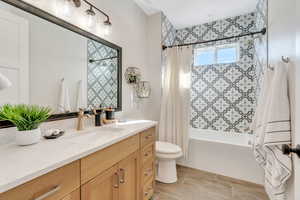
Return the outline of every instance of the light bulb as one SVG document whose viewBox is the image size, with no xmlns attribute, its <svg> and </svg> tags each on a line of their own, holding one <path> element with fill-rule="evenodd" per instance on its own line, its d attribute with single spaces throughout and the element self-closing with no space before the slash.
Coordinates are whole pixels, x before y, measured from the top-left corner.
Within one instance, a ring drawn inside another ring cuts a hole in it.
<svg viewBox="0 0 300 200">
<path fill-rule="evenodd" d="M 112 25 L 110 21 L 109 20 L 108 18 L 104 23 L 103 30 L 103 34 L 106 36 L 110 35 L 112 31 Z"/>
<path fill-rule="evenodd" d="M 56 14 L 63 16 L 69 16 L 71 12 L 71 5 L 70 0 L 56 0 L 55 8 Z"/>
<path fill-rule="evenodd" d="M 65 16 L 69 16 L 70 14 L 70 1 L 69 0 L 65 0 L 63 1 L 62 10 L 62 14 Z"/>
<path fill-rule="evenodd" d="M 87 18 L 87 24 L 86 22 L 87 26 L 87 27 L 92 28 L 94 24 L 94 16 L 90 15 L 88 15 Z"/>
<path fill-rule="evenodd" d="M 92 28 L 95 23 L 95 18 L 94 20 L 96 13 L 94 11 L 92 6 L 89 6 L 91 7 L 87 10 L 86 11 L 87 17 L 87 21 L 86 23 L 87 27 Z"/>
</svg>

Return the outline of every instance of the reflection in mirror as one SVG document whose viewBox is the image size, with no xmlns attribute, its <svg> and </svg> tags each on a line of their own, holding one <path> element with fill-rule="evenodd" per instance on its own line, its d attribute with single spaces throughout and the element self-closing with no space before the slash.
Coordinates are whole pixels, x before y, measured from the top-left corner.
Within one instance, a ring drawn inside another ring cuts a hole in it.
<svg viewBox="0 0 300 200">
<path fill-rule="evenodd" d="M 121 63 L 120 59 L 121 49 L 115 45 L 107 45 L 103 43 L 101 39 L 97 41 L 66 29 L 62 27 L 26 12 L 0 1 L 0 44 L 0 73 L 7 78 L 12 83 L 11 87 L 0 91 L 0 104 L 2 105 L 7 103 L 12 104 L 24 103 L 50 107 L 54 114 L 77 112 L 79 108 L 87 109 L 103 107 L 111 107 L 119 110 L 121 99 L 121 81 L 119 78 L 121 71 Z"/>
<path fill-rule="evenodd" d="M 87 74 L 88 78 L 87 89 L 88 87 L 87 98 L 87 103 L 88 107 L 99 107 L 100 103 L 104 107 L 110 107 L 117 108 L 118 86 L 118 77 L 117 75 L 118 71 L 117 52 L 116 50 L 97 42 L 92 40 L 88 40 L 88 72 Z"/>
</svg>

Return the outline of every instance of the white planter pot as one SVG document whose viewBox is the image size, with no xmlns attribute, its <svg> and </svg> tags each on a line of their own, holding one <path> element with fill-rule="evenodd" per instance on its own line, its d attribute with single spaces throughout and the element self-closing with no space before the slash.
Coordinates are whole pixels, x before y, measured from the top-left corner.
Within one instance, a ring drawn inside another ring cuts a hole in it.
<svg viewBox="0 0 300 200">
<path fill-rule="evenodd" d="M 41 131 L 39 127 L 38 129 L 27 131 L 17 131 L 16 134 L 16 143 L 21 146 L 24 146 L 34 144 L 39 142 L 41 138 Z"/>
</svg>

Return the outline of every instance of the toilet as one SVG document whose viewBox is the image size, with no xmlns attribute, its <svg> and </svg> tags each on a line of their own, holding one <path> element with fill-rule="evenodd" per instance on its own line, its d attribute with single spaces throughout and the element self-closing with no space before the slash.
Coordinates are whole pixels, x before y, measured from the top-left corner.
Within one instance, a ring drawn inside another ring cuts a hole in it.
<svg viewBox="0 0 300 200">
<path fill-rule="evenodd" d="M 174 144 L 163 142 L 158 141 L 157 143 L 156 141 L 156 156 L 158 160 L 158 164 L 156 180 L 163 183 L 173 183 L 177 182 L 177 180 L 176 159 L 180 158 L 183 155 L 182 150 L 180 147 Z"/>
</svg>

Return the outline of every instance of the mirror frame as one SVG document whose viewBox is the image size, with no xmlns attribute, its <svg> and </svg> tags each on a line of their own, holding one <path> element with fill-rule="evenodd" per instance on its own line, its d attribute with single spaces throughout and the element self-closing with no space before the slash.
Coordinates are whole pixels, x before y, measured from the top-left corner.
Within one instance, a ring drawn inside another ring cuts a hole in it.
<svg viewBox="0 0 300 200">
<path fill-rule="evenodd" d="M 11 5 L 24 11 L 53 23 L 61 27 L 69 30 L 80 35 L 98 42 L 117 50 L 118 56 L 118 100 L 117 98 L 118 106 L 115 111 L 122 111 L 122 47 L 121 47 L 106 40 L 101 38 L 93 33 L 86 31 L 79 27 L 66 21 L 51 14 L 47 12 L 28 3 L 21 0 L 0 0 L 1 1 Z M 78 112 L 69 112 L 71 113 L 56 114 L 52 115 L 47 121 L 55 121 L 69 119 L 78 117 Z M 0 121 L 0 129 L 14 127 L 12 123 L 8 121 Z"/>
</svg>

